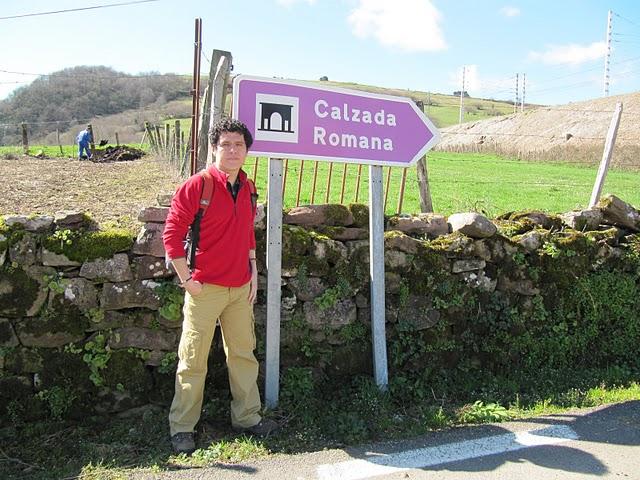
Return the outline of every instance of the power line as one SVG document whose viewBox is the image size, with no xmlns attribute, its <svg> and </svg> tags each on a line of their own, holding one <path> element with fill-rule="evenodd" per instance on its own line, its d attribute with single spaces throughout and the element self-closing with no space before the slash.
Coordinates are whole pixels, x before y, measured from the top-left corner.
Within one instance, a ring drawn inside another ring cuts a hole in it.
<svg viewBox="0 0 640 480">
<path fill-rule="evenodd" d="M 616 13 L 617 12 L 613 12 L 613 14 L 617 17 L 630 23 L 637 26 L 640 26 L 640 24 L 637 23 Z"/>
<path fill-rule="evenodd" d="M 26 14 L 10 16 L 0 17 L 0 20 L 5 20 L 19 18 L 38 16 L 47 15 L 70 12 L 81 11 L 105 8 L 138 4 L 144 3 L 157 2 L 162 0 L 136 0 L 127 2 L 112 4 L 108 4 L 86 7 L 54 11 L 42 12 Z"/>
</svg>

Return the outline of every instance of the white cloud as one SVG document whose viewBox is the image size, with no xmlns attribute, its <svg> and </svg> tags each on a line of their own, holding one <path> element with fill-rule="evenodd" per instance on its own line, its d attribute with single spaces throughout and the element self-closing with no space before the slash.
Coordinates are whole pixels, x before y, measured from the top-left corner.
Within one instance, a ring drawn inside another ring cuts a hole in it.
<svg viewBox="0 0 640 480">
<path fill-rule="evenodd" d="M 301 3 L 302 2 L 312 5 L 316 3 L 316 0 L 276 0 L 276 3 L 282 6 L 286 7 L 290 7 L 297 3 Z"/>
<path fill-rule="evenodd" d="M 580 45 L 576 44 L 562 45 L 549 45 L 544 52 L 537 52 L 533 51 L 529 53 L 529 59 L 553 65 L 562 64 L 577 65 L 594 60 L 603 58 L 606 51 L 606 46 L 605 42 L 595 42 L 588 45 Z"/>
<path fill-rule="evenodd" d="M 397 0 L 392 2 L 388 0 L 358 0 L 359 4 L 349 15 L 348 20 L 355 35 L 361 38 L 373 37 L 381 44 L 388 47 L 395 47 L 407 51 L 433 51 L 442 50 L 447 47 L 440 27 L 441 13 L 435 8 L 430 0 Z"/>
<path fill-rule="evenodd" d="M 507 17 L 515 17 L 520 15 L 521 13 L 520 9 L 516 7 L 510 6 L 503 6 L 499 11 L 501 14 Z"/>
</svg>

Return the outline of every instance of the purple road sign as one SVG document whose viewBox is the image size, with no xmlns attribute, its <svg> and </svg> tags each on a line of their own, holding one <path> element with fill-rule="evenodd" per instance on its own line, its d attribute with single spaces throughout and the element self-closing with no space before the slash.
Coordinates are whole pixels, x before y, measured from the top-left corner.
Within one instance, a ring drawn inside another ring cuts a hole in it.
<svg viewBox="0 0 640 480">
<path fill-rule="evenodd" d="M 285 81 L 239 75 L 234 81 L 234 97 L 233 116 L 246 124 L 254 135 L 254 143 L 250 152 L 256 155 L 381 165 L 404 166 L 412 165 L 421 157 L 439 140 L 439 133 L 434 125 L 417 107 L 411 99 L 290 81 Z"/>
</svg>

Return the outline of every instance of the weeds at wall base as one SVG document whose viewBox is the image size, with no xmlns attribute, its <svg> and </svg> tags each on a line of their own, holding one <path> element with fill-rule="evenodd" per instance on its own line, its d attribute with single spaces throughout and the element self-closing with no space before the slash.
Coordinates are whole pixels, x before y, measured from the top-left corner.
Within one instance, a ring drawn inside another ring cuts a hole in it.
<svg viewBox="0 0 640 480">
<path fill-rule="evenodd" d="M 198 451 L 191 457 L 173 455 L 170 449 L 166 420 L 169 409 L 153 406 L 131 418 L 96 416 L 77 422 L 54 420 L 8 426 L 0 429 L 0 471 L 3 479 L 21 478 L 40 479 L 73 477 L 111 479 L 129 478 L 134 471 L 149 473 L 178 468 L 193 468 L 245 461 L 276 453 L 296 453 L 376 441 L 407 438 L 462 423 L 490 422 L 559 412 L 574 407 L 596 406 L 606 403 L 640 399 L 640 373 L 615 369 L 602 369 L 548 377 L 557 384 L 546 389 L 547 396 L 534 394 L 545 378 L 535 379 L 518 395 L 504 394 L 511 387 L 508 379 L 494 379 L 493 385 L 473 394 L 484 399 L 463 399 L 463 405 L 439 396 L 437 388 L 413 397 L 392 390 L 381 393 L 368 377 L 357 377 L 343 386 L 343 393 L 324 384 L 314 385 L 309 374 L 302 370 L 296 372 L 283 387 L 280 409 L 266 413 L 284 426 L 277 434 L 263 441 L 233 433 L 228 423 L 227 399 L 217 399 L 207 407 L 198 430 Z M 561 377 L 576 380 L 560 382 Z"/>
</svg>

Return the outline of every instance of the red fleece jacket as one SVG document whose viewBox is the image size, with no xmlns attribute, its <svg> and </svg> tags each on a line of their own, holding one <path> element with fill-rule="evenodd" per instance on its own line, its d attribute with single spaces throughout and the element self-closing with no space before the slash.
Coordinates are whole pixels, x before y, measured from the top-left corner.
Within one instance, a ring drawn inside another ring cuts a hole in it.
<svg viewBox="0 0 640 480">
<path fill-rule="evenodd" d="M 235 203 L 227 187 L 228 175 L 212 165 L 208 168 L 214 179 L 214 191 L 211 203 L 201 221 L 200 238 L 196 256 L 196 269 L 192 273 L 193 278 L 200 282 L 229 287 L 239 287 L 250 281 L 251 274 L 249 258 L 249 249 L 255 249 L 254 218 L 250 189 L 247 183 L 247 175 L 241 170 L 238 175 L 240 186 Z M 165 251 L 170 259 L 185 257 L 184 241 L 189 227 L 193 221 L 198 210 L 203 187 L 202 175 L 195 174 L 179 187 L 172 200 L 163 235 Z"/>
</svg>

